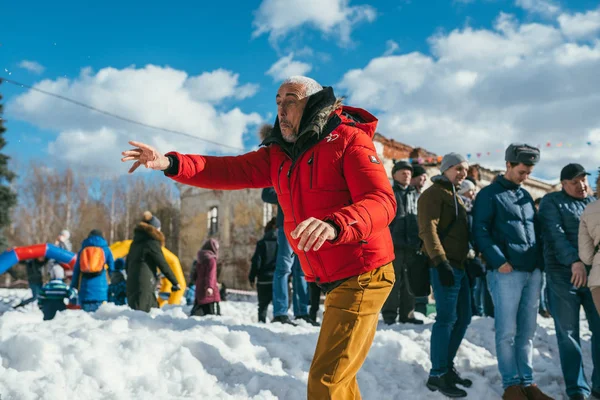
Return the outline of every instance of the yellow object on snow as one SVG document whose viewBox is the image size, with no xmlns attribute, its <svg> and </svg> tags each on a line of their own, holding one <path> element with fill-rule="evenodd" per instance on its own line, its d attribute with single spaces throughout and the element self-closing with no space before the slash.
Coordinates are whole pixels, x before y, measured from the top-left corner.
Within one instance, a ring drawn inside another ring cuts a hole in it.
<svg viewBox="0 0 600 400">
<path fill-rule="evenodd" d="M 178 282 L 181 290 L 175 292 L 171 292 L 172 284 L 167 278 L 161 278 L 161 284 L 158 299 L 158 303 L 161 308 L 166 303 L 171 304 L 180 305 L 184 295 L 186 287 L 186 282 L 180 262 L 177 256 L 164 247 L 162 247 L 162 251 L 167 263 L 168 263 Z M 129 252 L 132 240 L 126 240 L 124 241 L 116 242 L 109 247 L 115 260 L 119 258 L 126 257 Z M 164 296 L 168 296 L 168 300 L 162 297 Z"/>
</svg>

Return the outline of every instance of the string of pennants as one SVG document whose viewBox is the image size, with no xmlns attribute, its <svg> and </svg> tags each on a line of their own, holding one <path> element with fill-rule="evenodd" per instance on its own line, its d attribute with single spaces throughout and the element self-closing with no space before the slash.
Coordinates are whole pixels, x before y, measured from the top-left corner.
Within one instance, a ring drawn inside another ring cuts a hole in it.
<svg viewBox="0 0 600 400">
<path fill-rule="evenodd" d="M 443 160 L 443 156 L 438 156 L 434 157 L 430 157 L 408 158 L 408 163 L 426 164 L 439 163 Z M 501 149 L 497 149 L 493 152 L 489 151 L 487 152 L 467 153 L 466 156 L 469 160 L 476 158 L 488 157 L 495 153 L 501 153 L 505 151 Z M 540 149 L 545 148 L 553 148 L 551 147 L 560 148 L 565 147 L 569 148 L 573 147 L 573 143 L 565 143 L 561 142 L 555 143 L 548 142 L 544 145 L 538 144 L 536 147 Z M 593 143 L 587 140 L 586 145 L 591 147 Z"/>
</svg>

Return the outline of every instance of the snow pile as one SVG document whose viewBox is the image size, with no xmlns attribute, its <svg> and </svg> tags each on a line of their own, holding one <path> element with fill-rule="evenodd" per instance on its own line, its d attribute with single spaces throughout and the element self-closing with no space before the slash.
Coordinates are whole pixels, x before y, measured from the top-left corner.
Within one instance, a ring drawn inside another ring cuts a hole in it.
<svg viewBox="0 0 600 400">
<path fill-rule="evenodd" d="M 223 317 L 188 318 L 188 307 L 170 307 L 147 314 L 108 304 L 92 315 L 73 309 L 59 314 L 55 320 L 43 323 L 41 313 L 33 305 L 22 312 L 7 312 L 0 317 L 0 393 L 2 400 L 13 399 L 25 400 L 70 398 L 101 399 L 140 399 L 157 398 L 180 399 L 306 399 L 306 380 L 319 330 L 304 323 L 297 327 L 257 323 L 256 303 L 228 301 L 222 303 Z M 430 366 L 429 355 L 430 324 L 420 327 L 397 325 L 391 328 L 381 324 L 368 358 L 359 375 L 359 382 L 364 399 L 444 399 L 440 394 L 429 392 L 424 386 Z M 501 399 L 501 385 L 494 354 L 493 319 L 474 319 L 457 357 L 457 366 L 464 376 L 474 379 L 474 385 L 468 392 L 471 399 Z M 538 384 L 555 399 L 564 399 L 562 378 L 552 321 L 541 319 L 535 343 L 535 369 Z M 586 323 L 582 323 L 587 372 L 592 371 L 590 337 Z M 14 299 L 26 296 L 28 291 L 0 291 L 0 297 Z"/>
</svg>

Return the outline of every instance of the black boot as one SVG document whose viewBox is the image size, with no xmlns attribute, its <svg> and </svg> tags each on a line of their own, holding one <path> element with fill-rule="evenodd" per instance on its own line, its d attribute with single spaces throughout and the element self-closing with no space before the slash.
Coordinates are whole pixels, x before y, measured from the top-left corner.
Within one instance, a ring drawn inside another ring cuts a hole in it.
<svg viewBox="0 0 600 400">
<path fill-rule="evenodd" d="M 463 390 L 456 387 L 456 384 L 451 381 L 448 373 L 444 375 L 439 377 L 434 377 L 430 376 L 428 380 L 426 385 L 429 390 L 434 391 L 439 391 L 447 397 L 454 398 L 461 398 L 467 396 L 467 392 Z"/>
<path fill-rule="evenodd" d="M 316 327 L 320 326 L 320 324 L 307 315 L 302 315 L 304 316 L 299 316 L 295 317 L 295 320 L 303 320 L 307 322 L 313 326 L 317 326 Z"/>
<path fill-rule="evenodd" d="M 287 315 L 283 315 L 281 316 L 277 316 L 272 319 L 272 322 L 275 323 L 277 322 L 282 324 L 286 324 L 294 326 L 297 326 L 297 324 L 296 324 L 290 320 L 290 319 Z"/>
<path fill-rule="evenodd" d="M 411 318 L 402 319 L 398 322 L 405 324 L 407 323 L 411 324 L 420 325 L 424 324 L 424 321 L 413 317 Z"/>
<path fill-rule="evenodd" d="M 451 368 L 447 375 L 448 375 L 450 380 L 456 384 L 460 385 L 464 387 L 469 388 L 472 386 L 473 382 L 470 380 L 465 378 L 461 378 L 461 377 L 458 372 L 455 368 Z"/>
</svg>

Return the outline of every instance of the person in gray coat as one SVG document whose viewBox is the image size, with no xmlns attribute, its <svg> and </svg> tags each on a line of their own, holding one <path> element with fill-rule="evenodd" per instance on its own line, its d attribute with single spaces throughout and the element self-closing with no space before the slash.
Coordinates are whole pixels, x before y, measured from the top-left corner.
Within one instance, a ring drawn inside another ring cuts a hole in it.
<svg viewBox="0 0 600 400">
<path fill-rule="evenodd" d="M 578 238 L 580 218 L 586 206 L 596 199 L 589 195 L 587 173 L 583 166 L 576 164 L 569 164 L 562 169 L 561 175 L 562 191 L 548 194 L 541 201 L 539 214 L 543 225 L 544 250 L 549 298 L 550 313 L 554 319 L 562 369 L 566 386 L 567 395 L 573 400 L 586 399 L 593 393 L 595 397 L 600 398 L 600 317 L 595 308 L 590 290 L 585 283 L 589 268 L 579 259 L 578 246 Z M 592 357 L 594 368 L 591 387 L 584 373 L 582 348 L 580 344 L 579 325 L 580 307 L 584 308 L 592 335 Z"/>
</svg>

